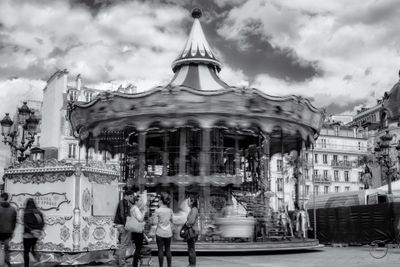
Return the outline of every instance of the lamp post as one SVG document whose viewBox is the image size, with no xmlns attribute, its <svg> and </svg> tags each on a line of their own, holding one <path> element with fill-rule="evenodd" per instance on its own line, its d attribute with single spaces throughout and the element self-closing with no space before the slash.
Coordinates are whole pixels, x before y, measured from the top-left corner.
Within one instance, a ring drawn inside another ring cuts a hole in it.
<svg viewBox="0 0 400 267">
<path fill-rule="evenodd" d="M 34 141 L 39 121 L 32 110 L 27 106 L 27 102 L 23 102 L 22 108 L 18 108 L 18 112 L 17 117 L 14 123 L 7 112 L 5 116 L 0 122 L 1 126 L 1 133 L 3 137 L 3 143 L 9 145 L 13 154 L 14 152 L 16 157 L 19 162 L 23 161 L 29 156 L 24 153 L 29 149 Z"/>
<path fill-rule="evenodd" d="M 395 173 L 397 171 L 393 168 L 400 159 L 400 139 L 399 142 L 395 148 L 397 151 L 397 161 L 393 161 L 390 156 L 390 152 L 391 148 L 390 143 L 393 138 L 393 136 L 389 134 L 389 131 L 386 131 L 385 135 L 381 136 L 380 139 L 381 141 L 377 143 L 374 149 L 374 150 L 376 154 L 376 159 L 377 163 L 379 163 L 386 177 L 388 186 L 388 194 L 392 194 L 392 186 L 391 188 L 392 177 Z"/>
</svg>

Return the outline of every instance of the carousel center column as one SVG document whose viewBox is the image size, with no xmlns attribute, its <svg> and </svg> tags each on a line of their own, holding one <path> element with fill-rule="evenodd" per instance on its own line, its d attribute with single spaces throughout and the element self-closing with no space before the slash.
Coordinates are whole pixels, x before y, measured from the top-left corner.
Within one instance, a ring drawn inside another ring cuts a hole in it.
<svg viewBox="0 0 400 267">
<path fill-rule="evenodd" d="M 210 174 L 210 142 L 211 128 L 207 127 L 202 129 L 202 133 L 201 137 L 202 139 L 201 146 L 200 169 L 200 176 L 204 183 L 202 195 L 203 203 L 201 203 L 200 222 L 200 230 L 202 230 L 204 225 L 210 224 L 210 215 L 209 213 L 210 209 L 209 205 L 210 201 L 210 185 L 207 178 Z"/>
</svg>

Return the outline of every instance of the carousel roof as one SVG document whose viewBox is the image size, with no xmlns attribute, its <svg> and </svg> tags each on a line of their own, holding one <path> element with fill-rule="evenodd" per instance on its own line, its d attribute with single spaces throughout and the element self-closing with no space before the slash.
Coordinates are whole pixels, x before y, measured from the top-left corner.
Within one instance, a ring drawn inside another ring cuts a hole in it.
<svg viewBox="0 0 400 267">
<path fill-rule="evenodd" d="M 183 50 L 172 64 L 172 68 L 175 74 L 169 84 L 175 86 L 183 85 L 194 89 L 205 90 L 216 90 L 229 87 L 229 86 L 219 78 L 217 74 L 221 69 L 221 63 L 215 56 L 203 32 L 200 21 L 202 14 L 201 9 L 195 8 L 192 12 L 192 16 L 194 19 L 193 25 L 188 39 Z"/>
<path fill-rule="evenodd" d="M 201 11 L 195 8 L 192 12 L 194 21 L 191 33 L 183 51 L 172 65 L 175 75 L 169 84 L 165 86 L 159 86 L 144 92 L 133 94 L 126 94 L 122 92 L 107 92 L 98 95 L 95 99 L 88 103 L 70 102 L 68 110 L 69 119 L 73 130 L 82 143 L 88 144 L 93 140 L 107 134 L 107 146 L 113 146 L 110 137 L 117 138 L 115 133 L 130 132 L 146 131 L 155 124 L 165 128 L 178 128 L 195 122 L 202 128 L 215 127 L 222 124 L 229 128 L 243 129 L 250 128 L 256 128 L 267 134 L 271 135 L 272 143 L 282 140 L 285 152 L 296 148 L 299 139 L 308 140 L 308 144 L 317 138 L 323 121 L 323 113 L 312 105 L 309 100 L 296 95 L 282 96 L 272 96 L 254 88 L 241 88 L 229 86 L 218 78 L 217 73 L 220 69 L 221 65 L 213 53 L 205 37 L 200 24 Z M 281 151 L 281 144 L 275 148 L 271 147 L 271 154 Z M 279 128 L 282 134 L 272 134 Z M 114 141 L 119 142 L 120 138 Z"/>
</svg>

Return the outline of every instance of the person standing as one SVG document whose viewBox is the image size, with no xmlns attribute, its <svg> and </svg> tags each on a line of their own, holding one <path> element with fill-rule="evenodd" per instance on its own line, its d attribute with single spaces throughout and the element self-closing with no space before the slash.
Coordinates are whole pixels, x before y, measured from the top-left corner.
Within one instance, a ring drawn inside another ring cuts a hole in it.
<svg viewBox="0 0 400 267">
<path fill-rule="evenodd" d="M 9 194 L 5 192 L 1 194 L 0 203 L 0 245 L 4 243 L 4 261 L 6 265 L 11 266 L 10 261 L 9 247 L 9 243 L 13 235 L 14 229 L 15 231 L 17 213 L 15 208 L 10 205 L 8 201 L 9 199 Z"/>
<path fill-rule="evenodd" d="M 172 229 L 171 224 L 172 226 L 173 211 L 169 208 L 170 200 L 169 196 L 165 193 L 162 193 L 160 199 L 160 207 L 155 210 L 154 218 L 154 222 L 157 226 L 156 231 L 156 239 L 158 250 L 158 254 L 159 266 L 163 267 L 164 254 L 166 255 L 167 261 L 167 266 L 171 267 L 171 259 L 172 259 L 170 246 L 171 246 L 172 233 Z M 165 253 L 164 252 L 165 247 Z"/>
<path fill-rule="evenodd" d="M 141 196 L 140 195 L 136 195 L 133 199 L 133 204 L 130 211 L 130 215 L 131 217 L 135 217 L 138 222 L 144 224 L 145 206 L 141 200 Z M 142 229 L 142 231 L 140 232 L 133 232 L 131 233 L 131 237 L 135 245 L 135 251 L 133 257 L 133 267 L 138 267 L 141 249 L 142 249 L 143 245 L 144 234 Z"/>
<path fill-rule="evenodd" d="M 118 266 L 124 267 L 126 263 L 126 251 L 131 241 L 131 233 L 125 229 L 126 219 L 130 214 L 131 202 L 133 201 L 134 193 L 132 190 L 126 189 L 124 193 L 124 198 L 121 200 L 119 202 L 114 220 L 119 234 L 118 241 L 119 239 L 119 247 L 117 251 L 118 259 Z"/>
<path fill-rule="evenodd" d="M 37 241 L 41 234 L 41 232 L 44 227 L 44 220 L 43 215 L 36 206 L 35 202 L 33 198 L 28 198 L 26 204 L 24 211 L 24 231 L 23 235 L 24 257 L 24 266 L 29 267 L 29 252 L 31 252 L 35 259 L 39 262 L 38 257 L 35 251 L 35 248 Z"/>
<path fill-rule="evenodd" d="M 188 200 L 189 207 L 191 208 L 187 218 L 186 225 L 190 228 L 189 231 L 189 236 L 186 240 L 188 247 L 188 253 L 189 263 L 188 267 L 195 267 L 196 265 L 196 258 L 195 243 L 197 240 L 199 232 L 198 225 L 198 203 L 197 199 L 191 197 Z"/>
</svg>

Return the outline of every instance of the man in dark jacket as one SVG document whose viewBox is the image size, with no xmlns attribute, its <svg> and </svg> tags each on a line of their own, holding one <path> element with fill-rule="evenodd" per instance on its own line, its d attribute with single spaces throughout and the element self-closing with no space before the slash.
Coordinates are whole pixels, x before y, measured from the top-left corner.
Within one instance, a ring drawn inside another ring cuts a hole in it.
<svg viewBox="0 0 400 267">
<path fill-rule="evenodd" d="M 125 225 L 127 217 L 130 216 L 130 210 L 132 199 L 133 201 L 134 193 L 132 190 L 126 190 L 124 193 L 124 198 L 119 202 L 114 220 L 119 233 L 119 248 L 117 252 L 118 258 L 118 265 L 121 267 L 125 266 L 126 262 L 126 251 L 128 247 L 131 240 L 131 233 L 125 229 Z"/>
<path fill-rule="evenodd" d="M 15 208 L 10 205 L 8 201 L 9 199 L 9 193 L 1 193 L 0 204 L 0 245 L 4 243 L 4 257 L 6 265 L 11 266 L 10 262 L 9 247 L 9 243 L 13 235 L 14 230 L 16 225 L 16 221 L 17 213 Z"/>
</svg>

